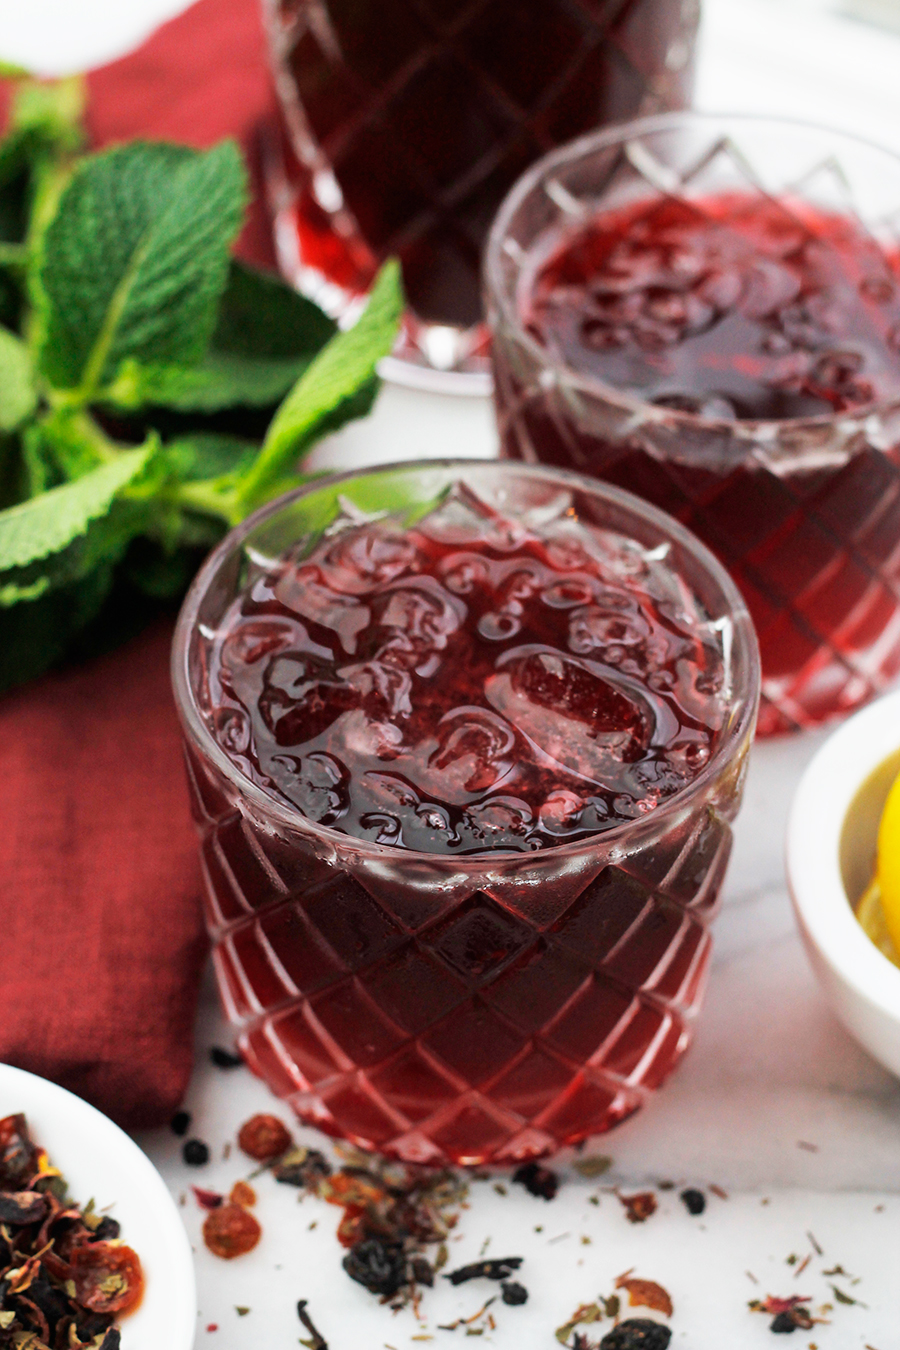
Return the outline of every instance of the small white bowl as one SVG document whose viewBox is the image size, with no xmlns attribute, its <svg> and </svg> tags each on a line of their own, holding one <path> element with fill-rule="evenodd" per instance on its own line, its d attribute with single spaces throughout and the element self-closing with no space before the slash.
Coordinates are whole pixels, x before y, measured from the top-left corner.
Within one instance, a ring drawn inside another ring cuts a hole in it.
<svg viewBox="0 0 900 1350">
<path fill-rule="evenodd" d="M 788 822 L 786 859 L 788 882 L 798 922 L 813 968 L 834 1010 L 851 1034 L 892 1073 L 900 1076 L 900 971 L 878 950 L 860 926 L 852 909 L 871 880 L 875 859 L 877 831 L 886 796 L 900 768 L 900 695 L 900 691 L 879 699 L 850 718 L 822 746 L 805 771 L 795 795 Z"/>
<path fill-rule="evenodd" d="M 191 1247 L 177 1209 L 159 1173 L 135 1143 L 113 1122 L 76 1096 L 46 1080 L 7 1065 L 0 1065 L 0 1118 L 20 1112 L 25 1113 L 33 1140 L 47 1151 L 51 1163 L 62 1171 L 74 1201 L 83 1206 L 93 1197 L 97 1210 L 106 1210 L 121 1223 L 121 1239 L 135 1250 L 142 1262 L 146 1289 L 139 1307 L 121 1320 L 121 1350 L 191 1350 L 196 1334 L 197 1303 Z"/>
</svg>

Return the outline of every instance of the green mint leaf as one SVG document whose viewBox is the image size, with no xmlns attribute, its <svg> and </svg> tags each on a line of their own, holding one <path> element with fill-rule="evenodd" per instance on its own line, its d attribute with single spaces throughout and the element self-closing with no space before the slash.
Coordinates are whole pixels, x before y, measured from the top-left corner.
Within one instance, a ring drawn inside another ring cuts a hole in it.
<svg viewBox="0 0 900 1350">
<path fill-rule="evenodd" d="M 30 416 L 37 404 L 37 392 L 33 380 L 30 356 L 24 343 L 5 328 L 0 327 L 0 432 L 8 432 L 17 428 Z"/>
<path fill-rule="evenodd" d="M 182 412 L 207 413 L 238 406 L 267 408 L 276 405 L 293 385 L 308 363 L 306 358 L 253 359 L 213 350 L 197 365 L 192 367 L 180 366 L 143 365 L 130 359 L 124 362 L 114 382 L 100 392 L 101 402 L 128 411 L 155 406 Z"/>
<path fill-rule="evenodd" d="M 249 465 L 255 457 L 258 449 L 257 444 L 235 437 L 217 434 L 199 432 L 189 436 L 181 437 L 166 444 L 163 452 L 175 476 L 184 483 L 217 478 L 237 472 Z"/>
<path fill-rule="evenodd" d="M 123 360 L 132 356 L 149 363 L 195 363 L 204 356 L 215 325 L 218 303 L 228 277 L 228 250 L 241 223 L 245 199 L 245 172 L 238 148 L 228 141 L 202 153 L 162 143 L 131 142 L 86 158 L 78 166 L 58 199 L 54 216 L 43 233 L 33 275 L 35 299 L 40 316 L 39 360 L 46 377 L 59 388 L 76 388 L 89 400 L 103 381 L 111 379 Z"/>
<path fill-rule="evenodd" d="M 378 274 L 365 309 L 353 328 L 335 335 L 313 361 L 279 408 L 270 425 L 258 459 L 245 475 L 238 492 L 239 503 L 246 510 L 264 501 L 272 484 L 285 476 L 302 453 L 321 433 L 342 403 L 356 395 L 372 380 L 378 361 L 391 350 L 402 313 L 403 301 L 399 265 L 395 260 L 389 260 Z"/>
<path fill-rule="evenodd" d="M 118 493 L 146 469 L 156 446 L 121 452 L 116 459 L 93 470 L 76 480 L 51 489 L 25 502 L 0 512 L 0 584 L 18 583 L 17 572 L 61 553 L 87 534 L 92 523 L 108 514 Z M 23 584 L 32 585 L 33 578 L 29 577 Z"/>
<path fill-rule="evenodd" d="M 337 325 L 312 302 L 297 292 L 276 275 L 257 271 L 233 259 L 221 305 L 211 348 L 216 352 L 258 359 L 303 356 L 309 361 L 337 331 Z"/>
<path fill-rule="evenodd" d="M 23 132 L 32 136 L 31 147 L 39 145 L 65 151 L 77 150 L 83 139 L 82 121 L 86 100 L 86 86 L 82 76 L 71 76 L 53 81 L 30 79 L 21 81 L 15 91 L 10 112 L 10 126 L 13 132 Z"/>
<path fill-rule="evenodd" d="M 49 591 L 29 601 L 0 608 L 0 692 L 34 678 L 58 662 L 69 649 L 74 638 L 98 613 L 111 588 L 114 572 L 113 564 L 106 561 L 80 580 Z"/>
</svg>

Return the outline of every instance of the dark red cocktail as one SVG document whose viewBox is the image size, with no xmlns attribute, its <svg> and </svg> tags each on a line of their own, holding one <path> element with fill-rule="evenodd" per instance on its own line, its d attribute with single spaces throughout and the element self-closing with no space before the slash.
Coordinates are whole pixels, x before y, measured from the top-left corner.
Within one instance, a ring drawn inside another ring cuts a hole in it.
<svg viewBox="0 0 900 1350">
<path fill-rule="evenodd" d="M 506 455 L 574 467 L 628 488 L 670 512 L 701 536 L 728 566 L 746 597 L 759 634 L 764 678 L 759 730 L 765 733 L 807 725 L 855 706 L 900 671 L 900 391 L 900 281 L 896 243 L 874 231 L 834 195 L 841 170 L 814 165 L 815 144 L 805 145 L 811 172 L 749 182 L 767 161 L 751 142 L 745 161 L 714 119 L 673 117 L 621 132 L 616 144 L 582 148 L 569 164 L 549 163 L 515 199 L 493 244 L 498 251 L 510 237 L 519 252 L 497 285 L 497 405 Z M 531 195 L 547 206 L 546 181 L 563 193 L 568 171 L 591 206 L 578 216 L 573 195 L 551 224 L 521 231 Z M 788 127 L 783 136 L 812 142 L 826 134 Z M 900 168 L 884 153 L 894 173 L 900 201 Z"/>
<path fill-rule="evenodd" d="M 221 988 L 249 1061 L 304 1118 L 370 1147 L 418 1161 L 510 1160 L 546 1152 L 613 1124 L 635 1109 L 684 1053 L 710 955 L 707 925 L 716 905 L 753 717 L 755 657 L 749 621 L 723 574 L 686 534 L 626 496 L 604 495 L 565 475 L 473 464 L 375 471 L 288 500 L 227 540 L 200 577 L 182 618 L 175 665 L 203 843 L 208 912 Z"/>
<path fill-rule="evenodd" d="M 483 242 L 501 199 L 523 169 L 551 147 L 596 126 L 662 108 L 684 106 L 689 99 L 697 5 L 676 0 L 456 0 L 267 0 L 270 35 L 287 130 L 284 149 L 285 181 L 277 220 L 282 260 L 301 286 L 336 305 L 367 289 L 379 262 L 394 253 L 401 257 L 409 304 L 420 322 L 467 329 L 481 318 L 480 272 Z M 473 355 L 477 337 L 459 341 L 459 359 Z M 420 332 L 419 360 L 432 361 L 426 332 Z"/>
</svg>

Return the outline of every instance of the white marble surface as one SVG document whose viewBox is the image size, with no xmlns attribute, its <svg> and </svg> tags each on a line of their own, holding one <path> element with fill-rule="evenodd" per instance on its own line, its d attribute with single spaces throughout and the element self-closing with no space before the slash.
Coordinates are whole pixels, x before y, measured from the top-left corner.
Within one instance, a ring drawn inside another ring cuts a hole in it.
<svg viewBox="0 0 900 1350">
<path fill-rule="evenodd" d="M 487 1183 L 477 1183 L 451 1248 L 454 1265 L 475 1258 L 489 1238 L 488 1254 L 525 1256 L 521 1277 L 532 1293 L 525 1308 L 498 1307 L 496 1331 L 481 1338 L 499 1350 L 552 1350 L 554 1329 L 581 1303 L 611 1292 L 614 1276 L 629 1268 L 668 1287 L 675 1304 L 673 1348 L 747 1350 L 771 1344 L 767 1319 L 746 1309 L 750 1298 L 798 1293 L 835 1304 L 829 1324 L 796 1335 L 790 1345 L 831 1350 L 898 1350 L 900 1340 L 900 1086 L 852 1042 L 827 1009 L 807 965 L 790 912 L 782 865 L 783 829 L 792 790 L 821 736 L 756 746 L 720 921 L 710 987 L 696 1042 L 682 1068 L 650 1107 L 595 1146 L 615 1159 L 601 1190 L 566 1170 L 558 1198 L 549 1205 L 513 1187 L 503 1198 Z M 196 1350 L 292 1347 L 301 1333 L 294 1302 L 305 1297 L 332 1350 L 412 1350 L 424 1336 L 451 1347 L 464 1333 L 437 1330 L 437 1324 L 474 1312 L 493 1287 L 481 1284 L 435 1289 L 422 1303 L 427 1325 L 420 1327 L 409 1310 L 394 1315 L 344 1276 L 334 1232 L 339 1211 L 262 1177 L 257 1184 L 264 1238 L 255 1252 L 232 1264 L 215 1260 L 198 1240 L 203 1215 L 188 1192 L 191 1183 L 226 1190 L 244 1170 L 237 1152 L 222 1156 L 244 1118 L 274 1105 L 265 1088 L 242 1069 L 226 1073 L 209 1066 L 208 1048 L 229 1040 L 209 984 L 197 1028 L 198 1064 L 188 1099 L 195 1134 L 211 1142 L 214 1158 L 203 1170 L 184 1166 L 176 1137 L 162 1130 L 139 1139 L 179 1198 L 195 1251 L 201 1303 Z M 848 21 L 821 0 L 706 0 L 698 92 L 699 106 L 786 113 L 841 125 L 900 148 L 900 36 Z M 0 0 L 0 54 L 48 72 L 72 69 L 120 54 L 185 3 L 181 0 Z M 443 399 L 387 387 L 371 420 L 347 429 L 314 455 L 317 468 L 445 454 L 490 455 L 495 436 L 487 401 Z M 660 1211 L 642 1226 L 629 1225 L 609 1185 L 634 1190 L 663 1180 L 724 1188 L 729 1198 L 711 1197 L 703 1219 L 690 1219 L 673 1191 L 659 1192 Z M 810 1232 L 822 1248 L 797 1280 L 786 1257 L 811 1253 Z M 858 1284 L 821 1273 L 837 1264 L 861 1278 Z M 861 1302 L 854 1306 L 835 1303 L 830 1282 Z"/>
</svg>

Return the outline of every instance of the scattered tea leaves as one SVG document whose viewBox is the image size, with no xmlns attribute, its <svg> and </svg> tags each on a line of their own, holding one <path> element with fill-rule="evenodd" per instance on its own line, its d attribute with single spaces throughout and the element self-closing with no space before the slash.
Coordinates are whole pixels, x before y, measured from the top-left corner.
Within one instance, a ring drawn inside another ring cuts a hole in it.
<svg viewBox="0 0 900 1350">
<path fill-rule="evenodd" d="M 518 1256 L 504 1258 L 497 1258 L 480 1260 L 461 1267 L 443 1277 L 456 1286 L 475 1278 L 485 1278 L 493 1280 L 504 1280 L 519 1269 L 524 1259 Z"/>
<path fill-rule="evenodd" d="M 573 1160 L 572 1167 L 578 1174 L 587 1179 L 595 1179 L 603 1175 L 611 1168 L 613 1160 L 609 1155 L 589 1155 L 585 1157 Z"/>
<path fill-rule="evenodd" d="M 653 1192 L 647 1191 L 627 1196 L 616 1191 L 616 1195 L 624 1207 L 628 1221 L 634 1224 L 644 1222 L 657 1211 L 657 1201 Z"/>
<path fill-rule="evenodd" d="M 329 1350 L 328 1344 L 316 1327 L 307 1311 L 308 1300 L 304 1299 L 298 1301 L 297 1306 L 298 1317 L 302 1325 L 310 1334 L 308 1339 L 300 1338 L 300 1343 L 308 1350 Z"/>
<path fill-rule="evenodd" d="M 615 1282 L 616 1289 L 623 1289 L 627 1292 L 630 1306 L 643 1306 L 662 1313 L 669 1318 L 673 1315 L 673 1306 L 671 1297 L 664 1287 L 653 1281 L 629 1276 L 619 1276 Z"/>
</svg>

